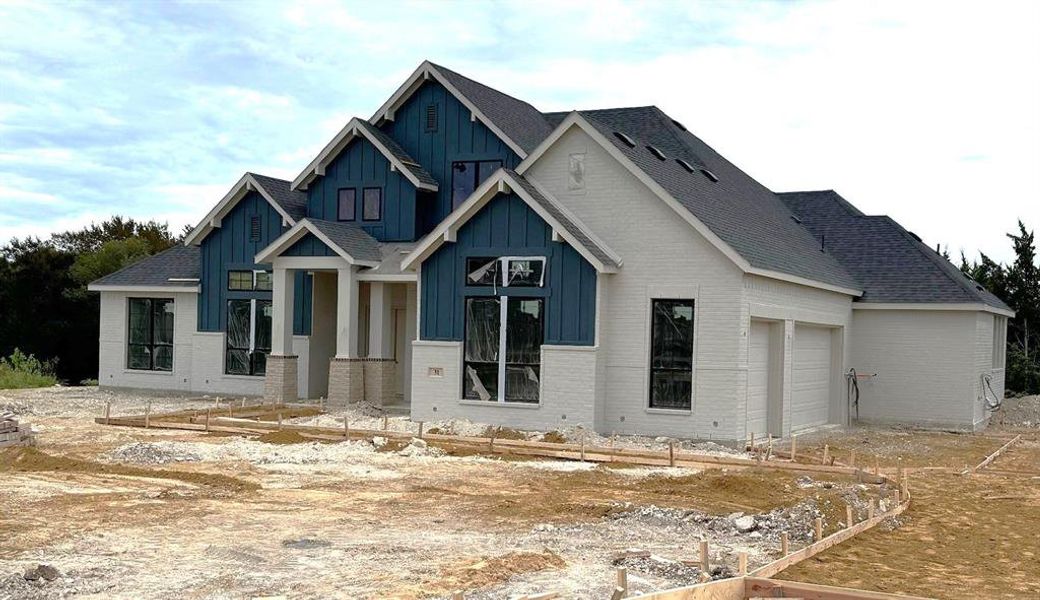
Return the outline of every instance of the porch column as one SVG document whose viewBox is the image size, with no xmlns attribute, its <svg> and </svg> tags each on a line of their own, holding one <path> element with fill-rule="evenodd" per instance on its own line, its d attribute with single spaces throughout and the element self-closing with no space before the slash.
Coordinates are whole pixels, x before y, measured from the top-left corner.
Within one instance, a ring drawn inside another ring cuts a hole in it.
<svg viewBox="0 0 1040 600">
<path fill-rule="evenodd" d="M 357 274 L 351 265 L 337 269 L 336 326 L 336 355 L 330 360 L 329 371 L 328 399 L 330 404 L 342 405 L 359 402 L 364 399 L 364 379 L 363 364 L 358 355 L 358 335 L 359 285 Z"/>
<path fill-rule="evenodd" d="M 294 276 L 295 272 L 275 264 L 273 272 L 272 291 L 272 330 L 271 337 L 272 349 L 266 363 L 264 390 L 265 401 L 280 403 L 296 402 L 298 398 L 298 371 L 297 356 L 293 355 Z"/>
<path fill-rule="evenodd" d="M 403 362 L 399 364 L 399 368 L 404 368 L 404 399 L 406 404 L 410 403 L 411 399 L 412 369 L 412 342 L 416 340 L 417 314 L 417 284 L 407 282 L 405 291 L 406 295 L 405 342 Z"/>
<path fill-rule="evenodd" d="M 391 297 L 391 286 L 383 282 L 371 282 L 369 288 L 369 331 L 368 358 L 364 361 L 365 401 L 381 406 L 394 403 L 395 398 L 396 364 L 394 359 L 393 332 L 393 311 Z"/>
</svg>

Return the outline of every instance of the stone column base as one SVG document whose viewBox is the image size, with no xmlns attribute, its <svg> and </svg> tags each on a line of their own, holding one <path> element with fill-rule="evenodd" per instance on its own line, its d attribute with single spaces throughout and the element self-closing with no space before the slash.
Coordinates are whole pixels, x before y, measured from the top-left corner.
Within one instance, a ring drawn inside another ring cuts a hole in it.
<svg viewBox="0 0 1040 600">
<path fill-rule="evenodd" d="M 329 368 L 328 399 L 329 404 L 338 405 L 343 405 L 360 402 L 364 399 L 364 376 L 363 359 L 351 358 L 331 358 Z"/>
<path fill-rule="evenodd" d="M 364 397 L 366 402 L 379 406 L 393 404 L 396 398 L 396 361 L 392 359 L 369 358 L 364 360 Z"/>
<path fill-rule="evenodd" d="M 266 402 L 281 403 L 298 402 L 298 356 L 268 355 L 266 362 L 266 370 L 264 384 L 264 398 Z"/>
</svg>

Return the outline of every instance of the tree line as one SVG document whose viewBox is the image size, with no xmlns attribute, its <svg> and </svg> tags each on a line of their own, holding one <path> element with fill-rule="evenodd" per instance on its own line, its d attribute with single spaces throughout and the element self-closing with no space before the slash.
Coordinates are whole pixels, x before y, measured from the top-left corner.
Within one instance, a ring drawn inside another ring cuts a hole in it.
<svg viewBox="0 0 1040 600">
<path fill-rule="evenodd" d="M 36 238 L 14 239 L 0 249 L 0 356 L 10 356 L 16 348 L 51 364 L 59 379 L 71 384 L 98 377 L 99 295 L 87 291 L 86 286 L 92 281 L 181 242 L 190 228 L 177 235 L 171 233 L 167 224 L 116 216 L 100 224 L 93 224 L 80 230 L 54 234 L 47 241 Z M 970 261 L 961 253 L 961 270 L 1007 303 L 1017 314 L 1008 324 L 1005 384 L 1008 392 L 1040 394 L 1040 275 L 1034 234 L 1019 220 L 1017 233 L 1008 233 L 1016 258 L 1008 265 L 1001 264 L 980 253 L 979 261 Z"/>
</svg>

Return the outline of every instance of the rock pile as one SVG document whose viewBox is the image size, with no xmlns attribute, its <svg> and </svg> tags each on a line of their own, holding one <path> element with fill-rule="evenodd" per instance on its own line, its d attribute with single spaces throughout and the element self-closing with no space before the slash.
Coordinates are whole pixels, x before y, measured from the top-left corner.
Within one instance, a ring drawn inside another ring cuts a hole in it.
<svg viewBox="0 0 1040 600">
<path fill-rule="evenodd" d="M 30 426 L 24 423 L 20 423 L 14 413 L 5 411 L 0 414 L 0 447 L 24 445 L 30 445 L 32 441 L 32 431 Z"/>
</svg>

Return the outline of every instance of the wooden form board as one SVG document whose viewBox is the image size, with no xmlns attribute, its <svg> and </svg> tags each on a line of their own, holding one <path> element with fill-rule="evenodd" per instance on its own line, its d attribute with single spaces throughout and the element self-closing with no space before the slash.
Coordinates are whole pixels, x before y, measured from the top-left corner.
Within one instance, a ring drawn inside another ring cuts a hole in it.
<svg viewBox="0 0 1040 600">
<path fill-rule="evenodd" d="M 962 472 L 962 474 L 966 474 L 973 473 L 989 465 L 1012 446 L 1021 440 L 1021 434 L 1019 434 L 988 456 L 976 466 Z"/>
<path fill-rule="evenodd" d="M 749 598 L 797 598 L 805 600 L 935 600 L 923 597 L 899 595 L 848 588 L 770 579 L 750 576 L 739 577 L 710 582 L 633 597 L 639 600 L 745 600 Z"/>
</svg>

